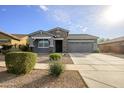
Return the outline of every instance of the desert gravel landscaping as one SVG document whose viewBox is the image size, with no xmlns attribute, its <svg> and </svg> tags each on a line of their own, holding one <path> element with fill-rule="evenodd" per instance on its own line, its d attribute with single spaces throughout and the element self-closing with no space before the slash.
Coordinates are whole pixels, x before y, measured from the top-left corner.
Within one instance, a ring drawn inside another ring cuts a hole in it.
<svg viewBox="0 0 124 93">
<path fill-rule="evenodd" d="M 6 68 L 0 67 L 0 87 L 9 88 L 83 88 L 87 87 L 83 80 L 78 72 L 79 71 L 66 71 L 59 76 L 61 77 L 56 78 L 48 75 L 48 71 L 46 70 L 34 70 L 29 74 L 19 76 L 12 74 L 6 72 Z"/>
<path fill-rule="evenodd" d="M 38 54 L 38 63 L 48 63 L 49 61 L 49 54 Z M 67 53 L 63 55 L 61 60 L 60 61 L 65 64 L 73 64 L 73 63 L 72 59 L 71 59 L 69 54 Z"/>
<path fill-rule="evenodd" d="M 37 62 L 40 63 L 48 63 L 49 61 L 49 54 L 38 54 L 38 57 Z M 60 61 L 64 63 L 65 64 L 73 64 L 72 58 L 71 60 L 69 53 L 68 55 L 68 53 L 64 55 L 63 55 L 62 59 Z M 4 61 L 5 59 L 4 60 L 4 55 L 0 54 L 0 61 Z"/>
</svg>

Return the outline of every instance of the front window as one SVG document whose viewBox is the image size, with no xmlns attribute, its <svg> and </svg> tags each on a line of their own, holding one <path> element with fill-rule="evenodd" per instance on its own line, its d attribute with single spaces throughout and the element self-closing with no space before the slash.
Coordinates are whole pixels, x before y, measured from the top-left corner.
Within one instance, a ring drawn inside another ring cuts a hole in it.
<svg viewBox="0 0 124 93">
<path fill-rule="evenodd" d="M 48 39 L 43 39 L 38 42 L 38 47 L 41 48 L 48 48 L 49 47 L 49 43 Z"/>
</svg>

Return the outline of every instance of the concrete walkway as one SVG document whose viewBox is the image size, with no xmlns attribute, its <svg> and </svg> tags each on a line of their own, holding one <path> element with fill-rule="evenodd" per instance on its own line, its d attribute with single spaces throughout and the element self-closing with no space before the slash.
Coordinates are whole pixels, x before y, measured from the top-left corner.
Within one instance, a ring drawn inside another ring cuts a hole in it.
<svg viewBox="0 0 124 93">
<path fill-rule="evenodd" d="M 124 87 L 124 59 L 122 58 L 111 56 L 110 55 L 98 54 L 93 53 L 91 54 L 85 53 L 87 54 L 76 53 L 72 53 L 74 54 L 70 54 L 71 57 L 75 65 L 80 65 L 84 66 L 85 69 L 88 69 L 86 70 L 79 69 L 78 68 L 79 72 L 84 80 L 88 86 L 88 87 L 97 88 L 106 88 L 110 87 L 110 88 L 114 87 L 118 87 L 120 88 Z"/>
</svg>

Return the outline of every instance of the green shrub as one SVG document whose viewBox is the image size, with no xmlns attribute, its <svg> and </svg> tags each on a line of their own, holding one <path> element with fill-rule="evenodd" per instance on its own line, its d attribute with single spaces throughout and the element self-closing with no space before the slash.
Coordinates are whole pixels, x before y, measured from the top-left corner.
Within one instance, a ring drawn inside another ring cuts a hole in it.
<svg viewBox="0 0 124 93">
<path fill-rule="evenodd" d="M 3 50 L 1 51 L 3 55 L 5 55 L 11 51 L 9 50 Z"/>
<path fill-rule="evenodd" d="M 1 53 L 5 55 L 9 52 L 10 52 L 11 48 L 12 50 L 12 45 L 2 45 Z"/>
<path fill-rule="evenodd" d="M 19 49 L 22 51 L 31 51 L 30 47 L 28 46 L 30 45 L 19 45 Z"/>
<path fill-rule="evenodd" d="M 27 52 L 10 52 L 6 54 L 5 57 L 5 61 L 7 69 L 8 72 L 16 74 L 24 74 L 28 73 L 34 68 L 36 61 L 36 57 L 37 57 L 35 53 Z"/>
<path fill-rule="evenodd" d="M 2 45 L 3 49 L 2 47 L 2 50 L 7 50 L 11 49 L 13 45 Z"/>
<path fill-rule="evenodd" d="M 50 62 L 49 65 L 49 74 L 53 76 L 58 77 L 64 70 L 64 64 L 63 64 L 60 62 Z"/>
<path fill-rule="evenodd" d="M 94 53 L 100 53 L 100 51 L 101 50 L 97 49 L 92 52 Z"/>
<path fill-rule="evenodd" d="M 54 61 L 58 61 L 57 60 L 61 59 L 62 55 L 59 53 L 52 53 L 49 55 L 49 59 Z"/>
</svg>

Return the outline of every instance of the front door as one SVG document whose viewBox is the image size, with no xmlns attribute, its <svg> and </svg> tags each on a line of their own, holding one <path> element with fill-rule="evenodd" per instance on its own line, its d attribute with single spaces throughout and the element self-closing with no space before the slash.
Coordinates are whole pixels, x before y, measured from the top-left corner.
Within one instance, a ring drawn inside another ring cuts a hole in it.
<svg viewBox="0 0 124 93">
<path fill-rule="evenodd" d="M 56 52 L 62 52 L 62 40 L 55 40 L 55 48 Z"/>
</svg>

